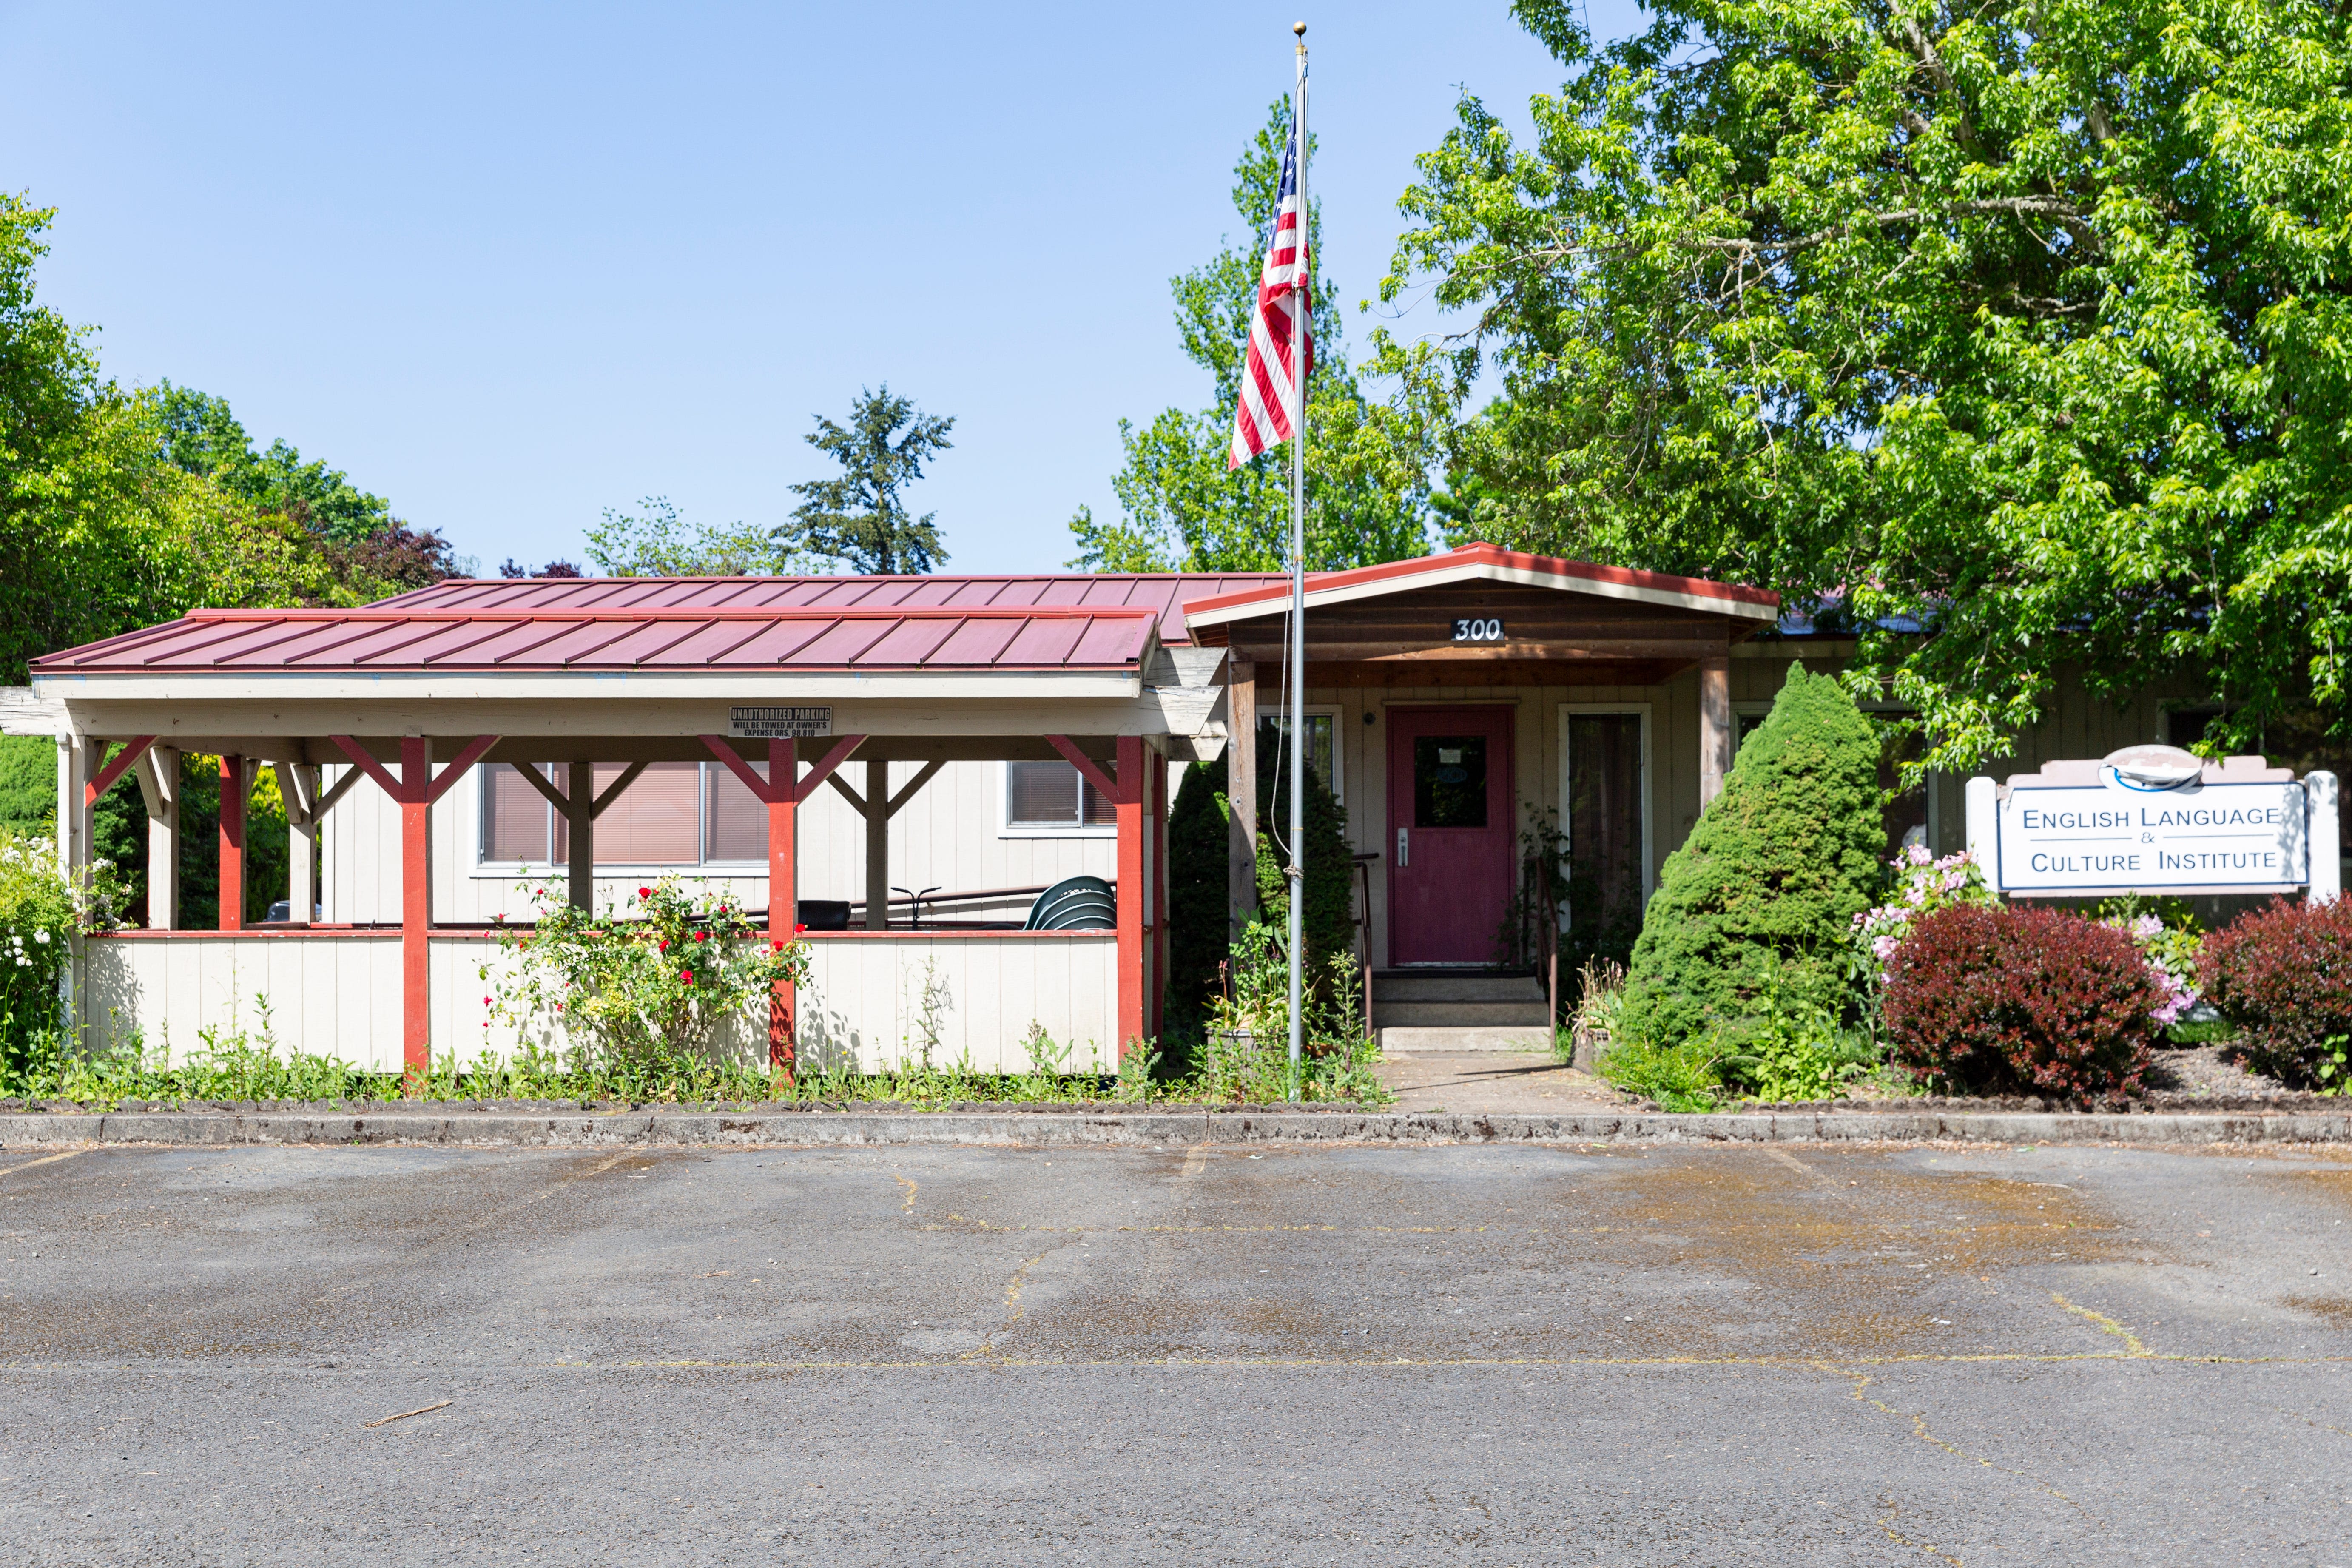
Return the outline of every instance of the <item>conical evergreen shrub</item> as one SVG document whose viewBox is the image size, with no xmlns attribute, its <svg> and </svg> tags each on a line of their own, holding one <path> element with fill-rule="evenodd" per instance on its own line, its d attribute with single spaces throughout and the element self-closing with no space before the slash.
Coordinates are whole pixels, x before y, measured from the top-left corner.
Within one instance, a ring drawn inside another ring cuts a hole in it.
<svg viewBox="0 0 2352 1568">
<path fill-rule="evenodd" d="M 1722 794 L 1707 807 L 1687 841 L 1667 858 L 1634 951 L 1619 1027 L 1630 1037 L 1663 1047 L 1743 1016 L 1768 975 L 1777 975 L 1781 996 L 1813 1002 L 1839 1015 L 1846 1009 L 1842 962 L 1854 916 L 1871 905 L 1880 879 L 1884 837 L 1876 776 L 1879 744 L 1868 722 L 1836 680 L 1793 665 L 1770 714 L 1741 746 Z"/>
<path fill-rule="evenodd" d="M 1218 965 L 1228 959 L 1229 804 L 1226 760 L 1188 766 L 1170 812 L 1171 949 L 1168 1027 L 1172 1037 L 1188 1037 L 1198 1031 L 1207 998 L 1218 986 Z M 1306 782 L 1307 973 L 1323 984 L 1332 954 L 1354 950 L 1352 850 L 1346 837 L 1346 811 L 1311 771 Z M 1257 918 L 1276 931 L 1286 931 L 1287 891 L 1282 868 L 1286 862 L 1270 828 L 1287 824 L 1287 764 L 1294 752 L 1277 744 L 1271 726 L 1260 726 L 1258 763 L 1259 824 L 1255 877 L 1260 906 Z"/>
</svg>

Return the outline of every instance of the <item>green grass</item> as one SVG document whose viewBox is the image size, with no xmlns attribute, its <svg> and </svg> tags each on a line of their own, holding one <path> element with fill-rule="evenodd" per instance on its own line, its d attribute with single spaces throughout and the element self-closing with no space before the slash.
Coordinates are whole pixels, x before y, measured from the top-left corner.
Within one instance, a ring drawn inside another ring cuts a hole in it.
<svg viewBox="0 0 2352 1568">
<path fill-rule="evenodd" d="M 894 1104 L 931 1110 L 967 1104 L 1194 1103 L 1272 1103 L 1281 1100 L 1287 1065 L 1274 1049 L 1233 1048 L 1216 1054 L 1193 1074 L 1156 1080 L 1066 1070 L 1069 1049 L 1033 1036 L 1028 1072 L 982 1071 L 966 1063 L 936 1067 L 917 1063 L 875 1073 L 822 1065 L 788 1079 L 759 1066 L 688 1058 L 637 1063 L 590 1063 L 527 1049 L 504 1061 L 487 1053 L 470 1063 L 440 1057 L 412 1095 L 399 1074 L 362 1069 L 331 1057 L 278 1051 L 270 1038 L 206 1031 L 199 1047 L 172 1066 L 135 1039 L 110 1051 L 87 1056 L 62 1051 L 52 1036 L 0 1079 L 0 1097 L 71 1103 L 106 1110 L 131 1101 L 169 1105 L 287 1101 L 342 1103 L 552 1101 L 583 1104 Z M 1369 1048 L 1308 1059 L 1301 1099 L 1375 1106 L 1392 1099 L 1378 1082 Z"/>
</svg>

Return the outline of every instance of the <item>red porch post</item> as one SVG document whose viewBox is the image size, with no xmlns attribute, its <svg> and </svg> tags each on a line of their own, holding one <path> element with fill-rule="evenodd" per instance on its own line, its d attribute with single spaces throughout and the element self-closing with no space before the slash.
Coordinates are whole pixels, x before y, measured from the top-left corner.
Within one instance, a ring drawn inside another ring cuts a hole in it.
<svg viewBox="0 0 2352 1568">
<path fill-rule="evenodd" d="M 430 752 L 426 741 L 419 735 L 401 739 L 398 801 L 401 814 L 402 877 L 403 1038 L 404 1075 L 413 1085 L 428 1075 L 431 1068 L 428 949 L 431 911 L 430 805 L 431 802 Z"/>
<path fill-rule="evenodd" d="M 1121 735 L 1116 742 L 1117 890 L 1118 1053 L 1147 1036 L 1145 945 L 1149 889 L 1145 859 L 1145 816 L 1149 797 L 1145 770 L 1146 747 L 1141 736 Z"/>
<path fill-rule="evenodd" d="M 796 742 L 789 737 L 769 741 L 768 809 L 770 935 L 772 942 L 790 942 L 796 938 L 796 808 L 798 803 Z M 769 1037 L 771 1067 L 790 1076 L 795 1065 L 795 988 L 788 983 L 778 983 L 772 996 Z"/>
<path fill-rule="evenodd" d="M 220 760 L 218 827 L 218 931 L 237 931 L 243 929 L 246 832 L 246 779 L 244 757 L 226 754 Z"/>
</svg>

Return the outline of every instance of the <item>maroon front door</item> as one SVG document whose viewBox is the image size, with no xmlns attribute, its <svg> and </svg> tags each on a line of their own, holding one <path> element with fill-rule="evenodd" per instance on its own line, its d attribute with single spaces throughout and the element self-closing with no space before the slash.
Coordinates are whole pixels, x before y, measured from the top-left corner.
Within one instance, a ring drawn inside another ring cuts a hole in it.
<svg viewBox="0 0 2352 1568">
<path fill-rule="evenodd" d="M 1385 847 L 1390 870 L 1390 961 L 1393 964 L 1493 963 L 1509 894 L 1513 865 L 1512 710 L 1507 708 L 1391 709 L 1389 739 L 1389 837 Z"/>
</svg>

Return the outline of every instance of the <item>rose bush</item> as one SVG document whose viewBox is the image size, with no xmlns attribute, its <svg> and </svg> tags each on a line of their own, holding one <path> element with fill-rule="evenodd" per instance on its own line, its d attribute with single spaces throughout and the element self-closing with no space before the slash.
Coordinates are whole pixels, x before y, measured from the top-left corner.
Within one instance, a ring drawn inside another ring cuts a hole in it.
<svg viewBox="0 0 2352 1568">
<path fill-rule="evenodd" d="M 775 984 L 803 984 L 809 970 L 806 942 L 768 940 L 733 897 L 724 894 L 702 908 L 677 877 L 638 888 L 629 908 L 590 913 L 570 904 L 562 887 L 533 889 L 534 925 L 504 932 L 499 943 L 513 963 L 484 1000 L 490 1018 L 522 1027 L 552 1024 L 593 1060 L 635 1064 L 707 1057 L 714 1032 L 730 1018 L 760 1018 Z"/>
</svg>

